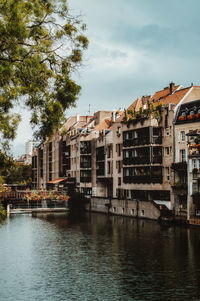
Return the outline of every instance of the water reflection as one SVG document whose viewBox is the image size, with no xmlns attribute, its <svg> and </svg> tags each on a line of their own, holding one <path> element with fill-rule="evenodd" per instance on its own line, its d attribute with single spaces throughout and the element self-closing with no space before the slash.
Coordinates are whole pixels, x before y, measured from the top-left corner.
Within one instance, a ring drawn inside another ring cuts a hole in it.
<svg viewBox="0 0 200 301">
<path fill-rule="evenodd" d="M 177 300 L 188 299 L 199 300 L 200 259 L 199 255 L 200 245 L 200 231 L 196 229 L 191 229 L 175 227 L 164 227 L 152 221 L 145 221 L 99 214 L 87 214 L 75 215 L 57 214 L 51 215 L 23 216 L 13 217 L 0 227 L 0 288 L 0 300 L 83 300 Z"/>
</svg>

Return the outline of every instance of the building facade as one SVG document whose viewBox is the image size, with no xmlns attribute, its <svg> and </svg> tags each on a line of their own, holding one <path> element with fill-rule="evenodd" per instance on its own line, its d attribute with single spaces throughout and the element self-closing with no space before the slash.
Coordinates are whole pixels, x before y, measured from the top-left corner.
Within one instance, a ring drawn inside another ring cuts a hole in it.
<svg viewBox="0 0 200 301">
<path fill-rule="evenodd" d="M 188 133 L 197 128 L 200 118 L 200 87 L 192 86 L 187 88 L 171 83 L 169 86 L 151 96 L 145 96 L 138 98 L 124 111 L 100 111 L 91 116 L 75 116 L 70 118 L 59 132 L 36 149 L 33 157 L 34 163 L 33 168 L 34 188 L 55 188 L 54 184 L 58 184 L 63 189 L 70 191 L 77 191 L 91 198 L 91 206 L 94 211 L 110 212 L 118 214 L 153 218 L 158 219 L 160 210 L 167 210 L 177 214 L 187 214 L 188 206 L 188 181 L 192 180 L 188 176 Z"/>
</svg>

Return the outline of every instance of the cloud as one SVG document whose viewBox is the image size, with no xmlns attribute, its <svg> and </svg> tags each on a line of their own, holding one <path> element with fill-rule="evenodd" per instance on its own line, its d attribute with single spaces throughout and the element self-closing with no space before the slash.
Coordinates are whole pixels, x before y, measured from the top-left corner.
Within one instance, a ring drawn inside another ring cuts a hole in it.
<svg viewBox="0 0 200 301">
<path fill-rule="evenodd" d="M 88 114 L 89 104 L 91 105 L 91 112 L 99 110 L 110 110 L 122 107 L 128 107 L 134 99 L 140 96 L 152 94 L 157 90 L 161 89 L 167 85 L 172 81 L 188 86 L 192 82 L 199 85 L 199 73 L 200 65 L 199 61 L 200 43 L 200 21 L 199 14 L 200 4 L 199 0 L 193 0 L 189 2 L 188 0 L 170 0 L 166 1 L 154 0 L 125 0 L 103 0 L 99 1 L 87 0 L 69 0 L 69 6 L 73 15 L 82 13 L 82 19 L 87 25 L 88 29 L 86 33 L 90 42 L 89 48 L 84 55 L 85 59 L 84 63 L 78 74 L 74 75 L 75 80 L 82 86 L 81 94 L 77 103 L 77 107 L 68 111 L 67 116 L 78 113 Z M 29 139 L 31 132 L 27 126 L 28 121 L 26 121 L 21 125 L 17 142 L 18 144 Z"/>
</svg>

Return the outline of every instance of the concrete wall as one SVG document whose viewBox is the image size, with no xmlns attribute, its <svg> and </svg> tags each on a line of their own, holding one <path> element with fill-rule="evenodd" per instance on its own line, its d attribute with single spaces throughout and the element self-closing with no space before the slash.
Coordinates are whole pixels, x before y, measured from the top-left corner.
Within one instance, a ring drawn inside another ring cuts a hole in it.
<svg viewBox="0 0 200 301">
<path fill-rule="evenodd" d="M 90 205 L 87 206 L 87 210 L 90 210 L 94 212 L 108 213 L 108 212 L 114 215 L 118 215 L 134 217 L 145 218 L 149 219 L 156 220 L 160 217 L 160 211 L 156 205 L 152 202 L 144 201 L 139 201 L 139 202 L 132 200 L 128 200 L 110 199 L 98 197 L 91 197 L 91 200 Z"/>
</svg>

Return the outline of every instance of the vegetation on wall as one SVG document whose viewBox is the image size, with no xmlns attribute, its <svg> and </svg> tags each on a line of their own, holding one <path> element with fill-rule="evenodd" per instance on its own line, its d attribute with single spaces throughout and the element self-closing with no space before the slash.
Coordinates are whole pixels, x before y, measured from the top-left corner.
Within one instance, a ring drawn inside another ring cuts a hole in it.
<svg viewBox="0 0 200 301">
<path fill-rule="evenodd" d="M 151 105 L 148 101 L 147 106 L 147 108 L 143 109 L 145 108 L 140 107 L 139 111 L 136 111 L 135 108 L 132 110 L 124 110 L 124 116 L 123 121 L 129 123 L 136 123 L 140 122 L 143 123 L 144 121 L 145 120 L 150 118 L 151 117 L 156 118 L 160 123 L 161 119 L 161 115 L 162 105 L 160 102 L 157 106 L 154 106 L 153 102 Z"/>
</svg>

